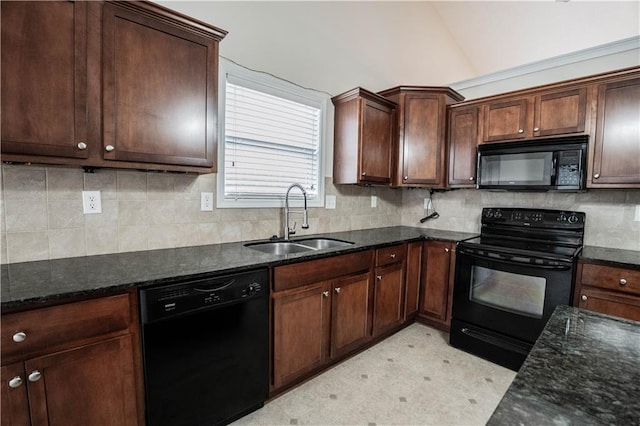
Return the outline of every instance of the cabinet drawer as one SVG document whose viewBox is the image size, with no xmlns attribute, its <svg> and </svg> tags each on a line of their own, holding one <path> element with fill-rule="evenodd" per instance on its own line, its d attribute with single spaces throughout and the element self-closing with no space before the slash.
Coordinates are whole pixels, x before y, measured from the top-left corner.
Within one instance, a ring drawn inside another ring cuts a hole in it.
<svg viewBox="0 0 640 426">
<path fill-rule="evenodd" d="M 590 286 L 617 290 L 634 294 L 640 294 L 640 270 L 627 269 L 590 264 L 583 264 L 581 284 Z"/>
<path fill-rule="evenodd" d="M 274 291 L 279 291 L 297 287 L 312 283 L 330 280 L 370 269 L 372 260 L 372 250 L 367 251 L 342 255 L 316 260 L 307 261 L 274 268 Z"/>
<path fill-rule="evenodd" d="M 399 245 L 377 249 L 376 254 L 375 266 L 377 267 L 391 264 L 404 261 L 406 257 L 406 244 Z"/>
<path fill-rule="evenodd" d="M 131 322 L 129 294 L 122 294 L 98 299 L 49 307 L 11 314 L 3 315 L 1 319 L 1 338 L 3 363 L 16 356 L 22 357 L 43 350 L 80 340 L 121 330 L 127 329 Z M 24 339 L 20 342 L 14 341 L 14 336 L 19 333 L 24 333 Z"/>
</svg>

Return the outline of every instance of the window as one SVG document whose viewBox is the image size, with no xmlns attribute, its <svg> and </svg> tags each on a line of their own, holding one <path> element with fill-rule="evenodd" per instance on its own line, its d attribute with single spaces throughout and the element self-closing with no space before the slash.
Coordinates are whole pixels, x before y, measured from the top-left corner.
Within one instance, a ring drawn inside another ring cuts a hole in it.
<svg viewBox="0 0 640 426">
<path fill-rule="evenodd" d="M 293 183 L 299 183 L 305 188 L 310 206 L 323 206 L 324 193 L 322 162 L 323 150 L 324 118 L 328 96 L 302 88 L 268 75 L 250 71 L 225 60 L 221 75 L 221 105 L 220 124 L 221 131 L 219 155 L 218 207 L 281 207 L 287 188 Z M 291 196 L 300 196 L 299 191 L 294 191 Z"/>
</svg>

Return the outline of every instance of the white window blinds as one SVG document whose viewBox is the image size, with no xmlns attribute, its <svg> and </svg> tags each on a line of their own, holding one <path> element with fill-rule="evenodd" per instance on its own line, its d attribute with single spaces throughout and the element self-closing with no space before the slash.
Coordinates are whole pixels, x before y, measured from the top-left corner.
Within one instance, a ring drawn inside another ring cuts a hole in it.
<svg viewBox="0 0 640 426">
<path fill-rule="evenodd" d="M 321 107 L 286 94 L 274 94 L 275 90 L 267 86 L 262 87 L 256 83 L 228 77 L 226 81 L 224 157 L 224 195 L 226 199 L 282 199 L 288 187 L 293 183 L 299 183 L 306 189 L 309 200 L 317 198 L 320 174 L 320 141 Z"/>
</svg>

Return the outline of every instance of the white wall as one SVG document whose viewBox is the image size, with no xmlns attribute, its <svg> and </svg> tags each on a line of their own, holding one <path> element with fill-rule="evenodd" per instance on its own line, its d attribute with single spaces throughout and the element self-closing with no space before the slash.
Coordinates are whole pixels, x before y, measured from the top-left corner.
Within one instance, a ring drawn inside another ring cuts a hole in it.
<svg viewBox="0 0 640 426">
<path fill-rule="evenodd" d="M 471 67 L 445 28 L 430 2 L 257 2 L 229 1 L 225 2 L 159 1 L 160 4 L 229 31 L 220 46 L 222 55 L 247 67 L 268 72 L 306 87 L 324 91 L 336 95 L 357 86 L 377 91 L 402 84 L 425 85 L 442 85 L 471 76 Z"/>
</svg>

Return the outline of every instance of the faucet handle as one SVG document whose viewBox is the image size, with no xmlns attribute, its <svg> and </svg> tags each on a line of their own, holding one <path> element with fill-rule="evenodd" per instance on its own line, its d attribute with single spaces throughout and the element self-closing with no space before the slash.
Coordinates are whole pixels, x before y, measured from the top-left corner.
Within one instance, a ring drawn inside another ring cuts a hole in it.
<svg viewBox="0 0 640 426">
<path fill-rule="evenodd" d="M 295 230 L 297 222 L 294 222 L 293 227 L 289 228 L 289 234 L 291 235 L 295 234 L 296 231 Z"/>
</svg>

